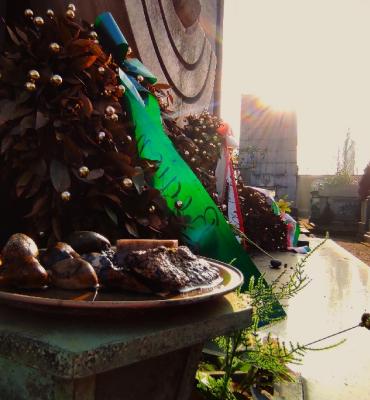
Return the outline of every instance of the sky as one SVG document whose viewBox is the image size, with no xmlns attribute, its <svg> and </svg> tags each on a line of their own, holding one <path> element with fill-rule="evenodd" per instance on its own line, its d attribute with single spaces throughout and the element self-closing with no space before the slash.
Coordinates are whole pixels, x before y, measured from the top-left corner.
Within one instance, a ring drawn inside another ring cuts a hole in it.
<svg viewBox="0 0 370 400">
<path fill-rule="evenodd" d="M 295 111 L 297 115 L 298 143 L 298 162 L 299 174 L 330 174 L 336 171 L 338 149 L 342 148 L 348 129 L 356 145 L 356 169 L 360 175 L 370 159 L 370 0 L 224 0 L 225 7 L 224 12 L 221 117 L 231 125 L 235 135 L 239 137 L 240 125 L 240 94 L 252 94 L 258 96 L 262 102 L 279 111 Z"/>
</svg>

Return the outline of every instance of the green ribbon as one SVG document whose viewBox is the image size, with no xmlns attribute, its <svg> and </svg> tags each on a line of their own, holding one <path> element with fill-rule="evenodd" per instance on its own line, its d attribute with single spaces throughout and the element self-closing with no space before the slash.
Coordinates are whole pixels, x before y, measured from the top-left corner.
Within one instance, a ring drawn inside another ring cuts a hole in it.
<svg viewBox="0 0 370 400">
<path fill-rule="evenodd" d="M 159 105 L 155 97 L 122 70 L 119 73 L 122 82 L 125 86 L 126 90 L 123 100 L 128 109 L 134 126 L 139 155 L 144 158 L 156 160 L 159 166 L 153 178 L 151 184 L 160 191 L 165 199 L 170 210 L 176 214 L 186 219 L 187 223 L 182 232 L 184 242 L 196 252 L 201 255 L 235 265 L 244 275 L 244 287 L 246 287 L 251 277 L 259 277 L 260 273 L 248 255 L 237 240 L 224 217 L 197 177 L 186 162 L 182 159 L 163 129 Z M 110 40 L 108 32 L 118 29 L 117 25 L 111 24 L 108 19 L 103 20 L 98 18 L 96 26 L 98 33 L 104 32 L 103 36 L 99 37 L 102 45 L 109 49 L 121 45 L 112 39 L 119 36 L 112 31 Z M 125 70 L 124 55 L 120 52 L 121 56 L 115 61 Z M 277 314 L 283 315 L 282 308 Z M 120 53 L 117 51 L 113 51 L 114 55 Z M 126 67 L 126 72 L 131 73 Z"/>
</svg>

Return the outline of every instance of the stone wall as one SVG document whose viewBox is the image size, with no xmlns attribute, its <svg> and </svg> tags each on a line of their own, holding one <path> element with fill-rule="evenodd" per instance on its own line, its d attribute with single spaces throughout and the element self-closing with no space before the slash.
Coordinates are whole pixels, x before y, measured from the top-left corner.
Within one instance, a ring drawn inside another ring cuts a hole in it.
<svg viewBox="0 0 370 400">
<path fill-rule="evenodd" d="M 76 0 L 72 2 L 77 6 L 79 16 L 92 23 L 99 13 L 106 11 L 111 12 L 125 35 L 134 53 L 158 78 L 159 82 L 167 82 L 172 86 L 174 93 L 174 108 L 180 116 L 200 111 L 206 107 L 218 114 L 219 109 L 221 66 L 221 45 L 223 14 L 223 0 Z M 37 15 L 45 15 L 46 8 L 51 8 L 58 12 L 63 12 L 71 0 L 40 0 L 18 1 L 2 0 L 0 12 L 11 18 L 21 15 L 26 7 L 31 7 Z"/>
<path fill-rule="evenodd" d="M 252 186 L 263 187 L 275 191 L 277 199 L 287 194 L 289 200 L 295 203 L 296 199 L 297 177 L 297 125 L 295 113 L 289 112 L 278 112 L 263 104 L 256 97 L 249 95 L 242 95 L 241 116 L 240 151 L 240 160 L 241 174 L 248 184 Z M 258 150 L 255 154 L 253 149 Z"/>
</svg>

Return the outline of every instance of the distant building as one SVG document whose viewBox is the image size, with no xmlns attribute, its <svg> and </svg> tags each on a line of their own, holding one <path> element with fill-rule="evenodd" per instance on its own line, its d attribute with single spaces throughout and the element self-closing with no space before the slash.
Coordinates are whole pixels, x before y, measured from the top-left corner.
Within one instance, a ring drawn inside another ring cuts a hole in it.
<svg viewBox="0 0 370 400">
<path fill-rule="evenodd" d="M 297 163 L 297 128 L 296 113 L 277 111 L 262 103 L 257 97 L 250 95 L 242 95 L 241 114 L 240 149 L 240 168 L 242 177 L 251 186 L 261 187 L 275 191 L 277 199 L 287 194 L 289 200 L 296 201 L 297 179 L 298 170 Z"/>
</svg>

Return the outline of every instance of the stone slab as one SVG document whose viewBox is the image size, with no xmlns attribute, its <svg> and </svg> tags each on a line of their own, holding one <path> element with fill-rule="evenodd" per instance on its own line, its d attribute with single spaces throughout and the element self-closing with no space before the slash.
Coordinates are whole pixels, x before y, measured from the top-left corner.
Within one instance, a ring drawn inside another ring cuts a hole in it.
<svg viewBox="0 0 370 400">
<path fill-rule="evenodd" d="M 370 310 L 370 268 L 364 263 L 331 240 L 329 240 L 306 261 L 306 271 L 311 281 L 307 287 L 296 296 L 287 302 L 287 318 L 266 330 L 286 341 L 298 342 L 304 344 L 358 324 L 362 313 Z M 343 339 L 347 340 L 343 344 L 330 350 L 310 352 L 306 353 L 301 366 L 293 366 L 294 370 L 300 373 L 304 379 L 305 400 L 347 400 L 352 399 L 365 400 L 369 398 L 370 388 L 370 358 L 367 350 L 369 346 L 370 332 L 360 327 L 331 339 L 319 343 L 312 347 L 321 347 L 334 344 Z M 269 269 L 269 259 L 264 256 L 257 256 L 253 258 L 260 271 L 266 274 L 266 280 L 271 281 L 277 277 L 284 268 L 277 270 Z M 291 272 L 291 267 L 304 256 L 288 252 L 271 254 L 288 265 L 286 280 Z M 309 238 L 311 249 L 322 240 L 315 238 Z"/>
<path fill-rule="evenodd" d="M 4 305 L 0 305 L 0 357 L 17 362 L 65 379 L 81 378 L 100 373 L 204 342 L 208 339 L 235 329 L 248 326 L 251 318 L 251 309 L 234 294 L 230 294 L 215 301 L 165 310 L 137 311 L 110 320 L 102 316 L 91 318 L 87 317 L 50 315 L 14 309 Z"/>
</svg>

